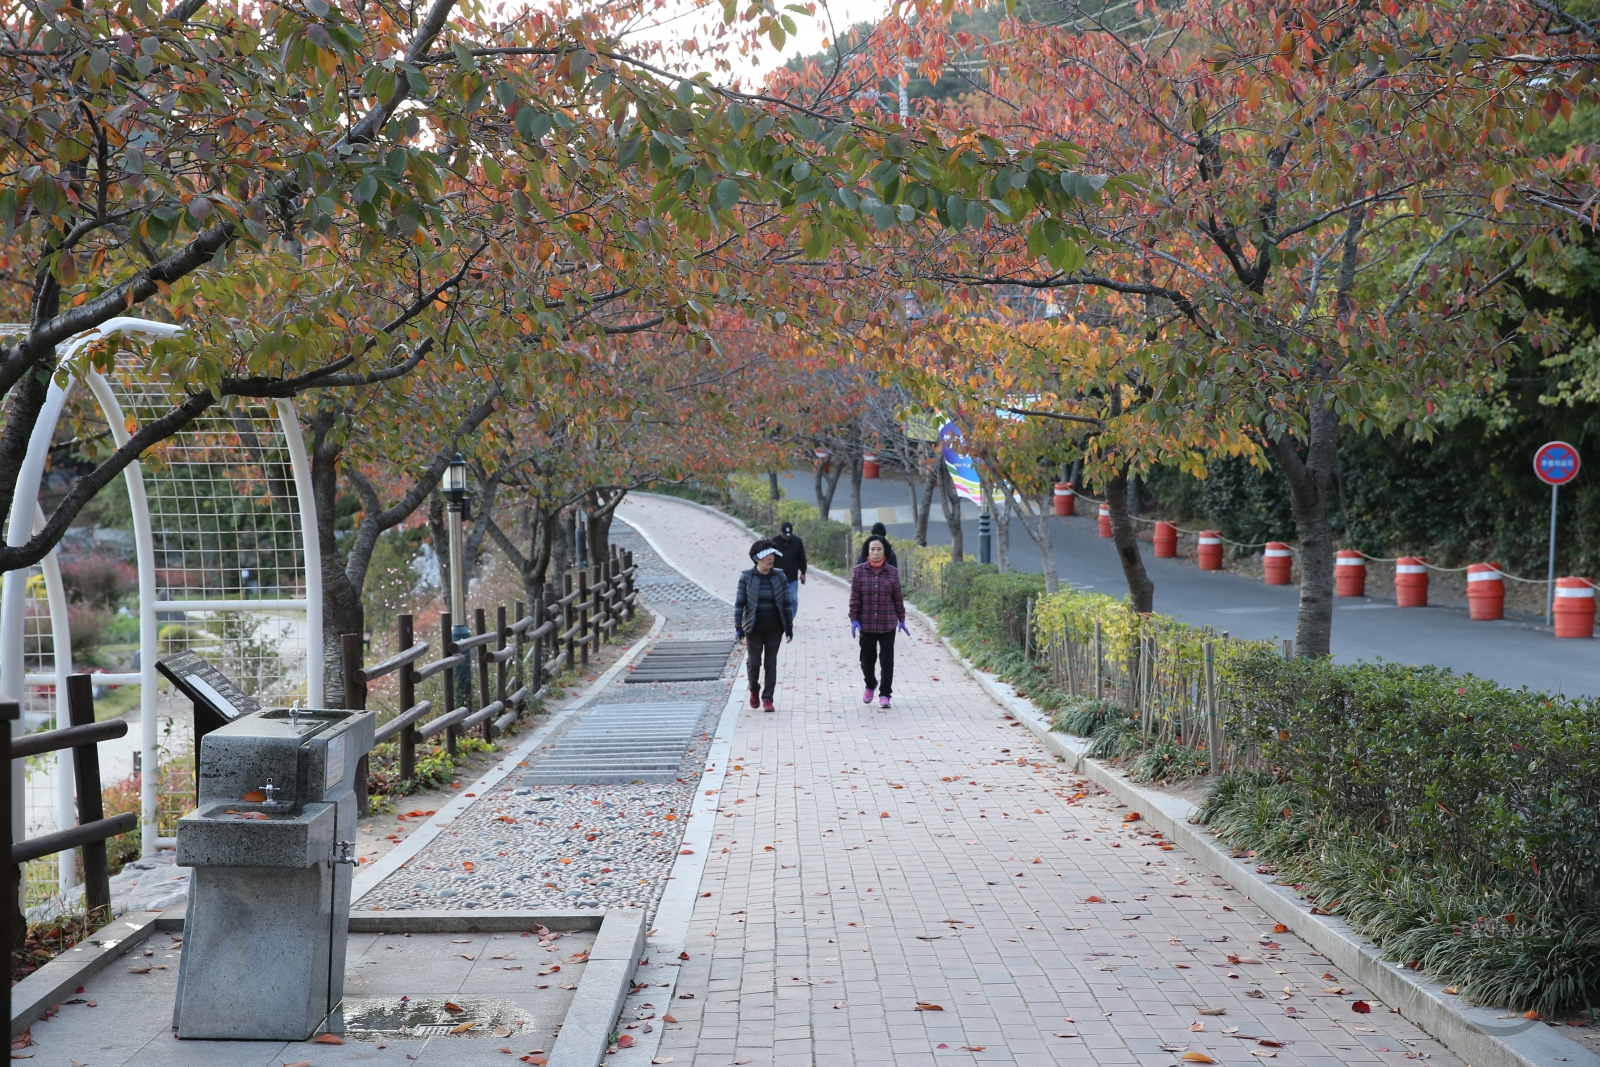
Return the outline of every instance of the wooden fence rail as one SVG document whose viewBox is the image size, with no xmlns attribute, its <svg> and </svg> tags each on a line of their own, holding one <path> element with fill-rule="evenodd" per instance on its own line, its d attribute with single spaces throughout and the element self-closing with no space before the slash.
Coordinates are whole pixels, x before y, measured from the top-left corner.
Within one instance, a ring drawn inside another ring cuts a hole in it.
<svg viewBox="0 0 1600 1067">
<path fill-rule="evenodd" d="M 443 732 L 448 753 L 456 755 L 458 737 L 476 728 L 485 742 L 494 739 L 547 694 L 551 681 L 562 673 L 588 665 L 590 653 L 614 637 L 619 626 L 635 617 L 638 603 L 633 555 L 612 545 L 603 562 L 562 574 L 560 581 L 544 583 L 530 610 L 519 600 L 510 614 L 504 605 L 496 607 L 494 628 L 489 628 L 486 608 L 474 610 L 473 636 L 454 641 L 454 621 L 450 613 L 440 615 L 439 659 L 422 664 L 432 645 L 415 640 L 413 615 L 397 616 L 397 653 L 370 667 L 362 666 L 362 635 L 344 634 L 342 646 L 347 707 L 365 710 L 369 682 L 398 672 L 398 710 L 377 725 L 375 744 L 398 741 L 400 780 L 416 779 L 416 745 Z M 416 685 L 441 675 L 442 713 L 424 723 L 436 710 L 431 701 L 416 699 Z M 367 766 L 364 758 L 356 786 L 363 815 L 367 812 Z M 467 691 L 458 695 L 455 690 L 460 679 L 468 681 Z M 476 686 L 471 681 L 475 664 Z"/>
<path fill-rule="evenodd" d="M 1216 685 L 1216 644 L 1230 640 L 1228 634 L 1207 634 L 1198 641 L 1180 638 L 1155 628 L 1141 628 L 1131 653 L 1125 657 L 1109 656 L 1099 622 L 1091 634 L 1060 631 L 1048 634 L 1040 646 L 1030 632 L 1030 653 L 1043 659 L 1055 683 L 1073 694 L 1106 700 L 1123 708 L 1130 718 L 1137 720 L 1145 744 L 1168 744 L 1205 754 L 1213 775 L 1226 767 L 1252 764 L 1253 752 L 1239 750 L 1222 727 L 1232 713 L 1228 693 Z"/>
</svg>

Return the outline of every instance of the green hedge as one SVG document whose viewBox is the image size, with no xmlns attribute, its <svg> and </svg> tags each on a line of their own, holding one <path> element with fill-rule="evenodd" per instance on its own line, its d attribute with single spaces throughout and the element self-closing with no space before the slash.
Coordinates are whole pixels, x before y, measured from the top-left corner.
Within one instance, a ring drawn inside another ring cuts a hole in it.
<svg viewBox="0 0 1600 1067">
<path fill-rule="evenodd" d="M 1258 651 L 1232 658 L 1224 671 L 1238 710 L 1226 728 L 1256 749 L 1267 772 L 1234 772 L 1218 785 L 1200 813 L 1227 841 L 1279 864 L 1282 880 L 1306 883 L 1324 909 L 1345 916 L 1395 958 L 1416 966 L 1481 1002 L 1554 1015 L 1600 1000 L 1600 700 L 1567 700 L 1436 669 L 1392 664 L 1341 666 Z"/>
<path fill-rule="evenodd" d="M 1015 572 L 1001 574 L 991 565 L 963 561 L 948 564 L 943 577 L 942 592 L 942 608 L 961 614 L 979 636 L 1001 647 L 1021 652 L 1025 647 L 1028 602 L 1039 598 L 1045 590 L 1043 575 Z"/>
</svg>

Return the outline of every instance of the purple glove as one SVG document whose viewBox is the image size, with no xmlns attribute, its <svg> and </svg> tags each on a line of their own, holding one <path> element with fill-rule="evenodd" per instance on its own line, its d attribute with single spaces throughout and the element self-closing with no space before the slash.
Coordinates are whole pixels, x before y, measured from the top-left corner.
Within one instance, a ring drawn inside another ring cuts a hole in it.
<svg viewBox="0 0 1600 1067">
<path fill-rule="evenodd" d="M 861 631 L 861 627 L 858 620 L 850 620 L 851 634 L 853 638 L 858 637 Z"/>
<path fill-rule="evenodd" d="M 909 631 L 904 620 L 901 620 L 898 625 L 899 631 L 909 636 Z"/>
</svg>

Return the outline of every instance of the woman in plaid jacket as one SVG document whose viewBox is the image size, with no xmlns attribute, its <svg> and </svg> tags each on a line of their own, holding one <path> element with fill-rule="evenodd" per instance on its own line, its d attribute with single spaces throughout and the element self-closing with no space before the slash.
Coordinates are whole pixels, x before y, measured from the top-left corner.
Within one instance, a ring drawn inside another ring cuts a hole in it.
<svg viewBox="0 0 1600 1067">
<path fill-rule="evenodd" d="M 895 630 L 907 633 L 903 596 L 897 569 L 887 562 L 887 545 L 883 537 L 875 536 L 867 540 L 867 559 L 855 567 L 852 578 L 849 611 L 852 633 L 859 638 L 864 682 L 863 703 L 870 704 L 876 690 L 883 710 L 891 707 Z M 875 672 L 881 660 L 881 689 Z"/>
</svg>

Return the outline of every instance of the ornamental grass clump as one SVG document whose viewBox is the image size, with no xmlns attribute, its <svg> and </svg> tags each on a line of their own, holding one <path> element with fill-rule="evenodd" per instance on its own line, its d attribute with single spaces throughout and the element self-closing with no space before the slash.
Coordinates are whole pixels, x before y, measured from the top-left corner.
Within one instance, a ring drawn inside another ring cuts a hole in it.
<svg viewBox="0 0 1600 1067">
<path fill-rule="evenodd" d="M 1229 661 L 1224 676 L 1235 707 L 1226 728 L 1257 769 L 1225 774 L 1197 815 L 1230 844 L 1277 864 L 1280 880 L 1304 885 L 1320 910 L 1346 917 L 1391 957 L 1452 985 L 1476 1002 L 1555 1016 L 1600 1001 L 1600 703 L 1502 687 L 1439 669 L 1389 664 L 1348 666 L 1251 652 Z"/>
</svg>

